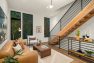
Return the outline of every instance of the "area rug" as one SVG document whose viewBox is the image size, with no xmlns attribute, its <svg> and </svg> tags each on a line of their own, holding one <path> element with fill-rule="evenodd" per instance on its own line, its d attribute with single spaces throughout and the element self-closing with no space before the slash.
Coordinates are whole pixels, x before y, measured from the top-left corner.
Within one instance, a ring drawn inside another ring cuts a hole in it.
<svg viewBox="0 0 94 63">
<path fill-rule="evenodd" d="M 52 49 L 51 50 L 51 55 L 43 58 L 40 58 L 40 56 L 38 56 L 38 63 L 70 63 L 74 60 L 73 59 L 67 56 L 56 51 Z"/>
</svg>

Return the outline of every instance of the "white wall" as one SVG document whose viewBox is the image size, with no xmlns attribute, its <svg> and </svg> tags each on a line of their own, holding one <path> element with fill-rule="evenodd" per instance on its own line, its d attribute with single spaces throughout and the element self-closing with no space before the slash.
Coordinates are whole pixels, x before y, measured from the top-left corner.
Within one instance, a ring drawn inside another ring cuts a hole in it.
<svg viewBox="0 0 94 63">
<path fill-rule="evenodd" d="M 45 16 L 41 14 L 35 13 L 33 13 L 29 11 L 19 10 L 15 9 L 11 8 L 13 9 L 9 9 L 12 10 L 24 13 L 33 14 L 33 35 L 34 35 L 40 40 L 42 40 L 42 42 L 47 42 L 48 40 L 48 38 L 45 38 L 44 35 L 44 18 Z M 53 17 L 51 19 L 51 23 L 50 21 L 51 25 L 50 23 L 51 30 L 52 28 L 59 20 L 67 10 L 71 5 L 73 3 L 71 3 L 69 4 L 61 9 L 60 9 L 56 12 L 57 14 Z M 36 33 L 36 26 L 41 26 L 42 28 L 42 33 Z"/>
<path fill-rule="evenodd" d="M 51 17 L 50 28 L 51 31 L 53 28 L 61 18 L 66 12 L 70 7 L 71 6 L 73 2 L 69 4 L 64 7 L 63 7 L 57 11 L 57 14 L 55 16 Z"/>
<path fill-rule="evenodd" d="M 90 37 L 94 39 L 94 17 L 92 17 L 92 18 L 88 20 L 88 21 L 78 28 L 79 29 L 81 33 L 81 37 L 86 34 L 90 36 Z M 75 34 L 76 30 L 69 35 L 70 36 L 75 36 Z"/>
<path fill-rule="evenodd" d="M 48 40 L 48 38 L 45 38 L 44 35 L 44 16 L 37 14 L 32 15 L 34 16 L 33 21 L 34 19 L 33 24 L 33 34 L 39 38 L 37 39 L 44 41 L 42 42 L 47 42 Z M 42 28 L 42 33 L 36 33 L 36 26 L 41 26 Z"/>
<path fill-rule="evenodd" d="M 33 35 L 35 36 L 40 40 L 42 40 L 42 42 L 47 42 L 48 40 L 48 38 L 45 38 L 44 35 L 44 17 L 46 17 L 42 15 L 37 13 L 36 14 L 31 12 L 24 11 L 22 10 L 10 9 L 10 12 L 12 10 L 17 11 L 23 13 L 32 14 L 33 16 Z M 36 26 L 41 26 L 42 28 L 42 32 L 40 33 L 36 33 Z"/>
<path fill-rule="evenodd" d="M 28 11 L 20 10 L 22 9 L 18 10 L 14 8 L 9 9 L 12 10 L 24 13 L 33 14 L 33 35 L 34 35 L 40 40 L 42 40 L 42 42 L 47 42 L 48 40 L 48 38 L 45 38 L 44 35 L 44 17 L 47 17 L 41 14 L 35 13 L 31 13 L 33 12 L 26 10 Z M 69 5 L 63 8 L 58 11 L 57 10 L 58 14 L 51 19 L 51 28 L 57 23 L 62 16 L 67 10 L 71 5 L 70 3 Z M 36 26 L 41 26 L 42 28 L 42 33 L 36 33 Z"/>
<path fill-rule="evenodd" d="M 8 22 L 10 22 L 10 18 L 9 14 L 11 14 L 9 12 L 8 5 L 6 1 L 7 0 L 0 0 L 0 5 L 4 12 L 7 17 L 6 22 L 7 20 L 8 25 L 7 23 L 8 30 L 7 28 L 7 40 L 5 40 L 5 43 L 4 41 L 1 45 L 0 43 L 0 48 L 2 48 L 2 47 L 7 41 L 8 40 L 10 39 L 9 35 L 10 37 L 10 26 L 9 28 L 10 23 Z"/>
</svg>

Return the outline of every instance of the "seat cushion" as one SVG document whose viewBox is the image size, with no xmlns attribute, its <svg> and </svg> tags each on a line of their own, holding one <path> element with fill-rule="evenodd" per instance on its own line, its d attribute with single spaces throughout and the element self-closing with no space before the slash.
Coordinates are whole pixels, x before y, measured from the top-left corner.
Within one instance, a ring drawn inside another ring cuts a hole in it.
<svg viewBox="0 0 94 63">
<path fill-rule="evenodd" d="M 37 42 L 37 40 L 30 40 L 30 44 L 36 44 Z"/>
<path fill-rule="evenodd" d="M 15 53 L 18 52 L 18 54 L 21 54 L 23 51 L 22 47 L 18 44 L 16 46 L 13 47 L 14 50 L 15 51 Z M 19 52 L 18 51 L 19 51 Z"/>
</svg>

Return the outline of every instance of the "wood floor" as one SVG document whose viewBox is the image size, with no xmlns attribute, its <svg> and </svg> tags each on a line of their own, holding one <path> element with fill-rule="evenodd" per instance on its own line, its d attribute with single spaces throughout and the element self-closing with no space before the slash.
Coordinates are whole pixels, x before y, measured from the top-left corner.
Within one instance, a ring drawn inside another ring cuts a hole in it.
<svg viewBox="0 0 94 63">
<path fill-rule="evenodd" d="M 68 52 L 63 49 L 58 49 L 60 48 L 50 45 L 46 44 L 48 43 L 42 43 L 46 45 L 59 52 L 66 55 L 67 56 L 72 58 L 73 60 L 74 58 L 74 61 L 70 63 L 90 63 L 86 61 L 76 57 L 71 55 L 68 55 Z"/>
</svg>

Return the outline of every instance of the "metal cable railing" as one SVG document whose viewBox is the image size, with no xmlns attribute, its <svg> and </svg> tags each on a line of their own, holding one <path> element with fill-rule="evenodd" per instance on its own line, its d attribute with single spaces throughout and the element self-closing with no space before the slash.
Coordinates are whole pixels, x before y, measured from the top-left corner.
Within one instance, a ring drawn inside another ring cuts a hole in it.
<svg viewBox="0 0 94 63">
<path fill-rule="evenodd" d="M 76 0 L 67 11 L 60 20 L 54 27 L 50 32 L 50 36 L 53 35 L 55 35 L 68 24 L 79 12 L 83 10 L 83 8 L 84 8 L 89 4 L 91 0 Z"/>
</svg>

